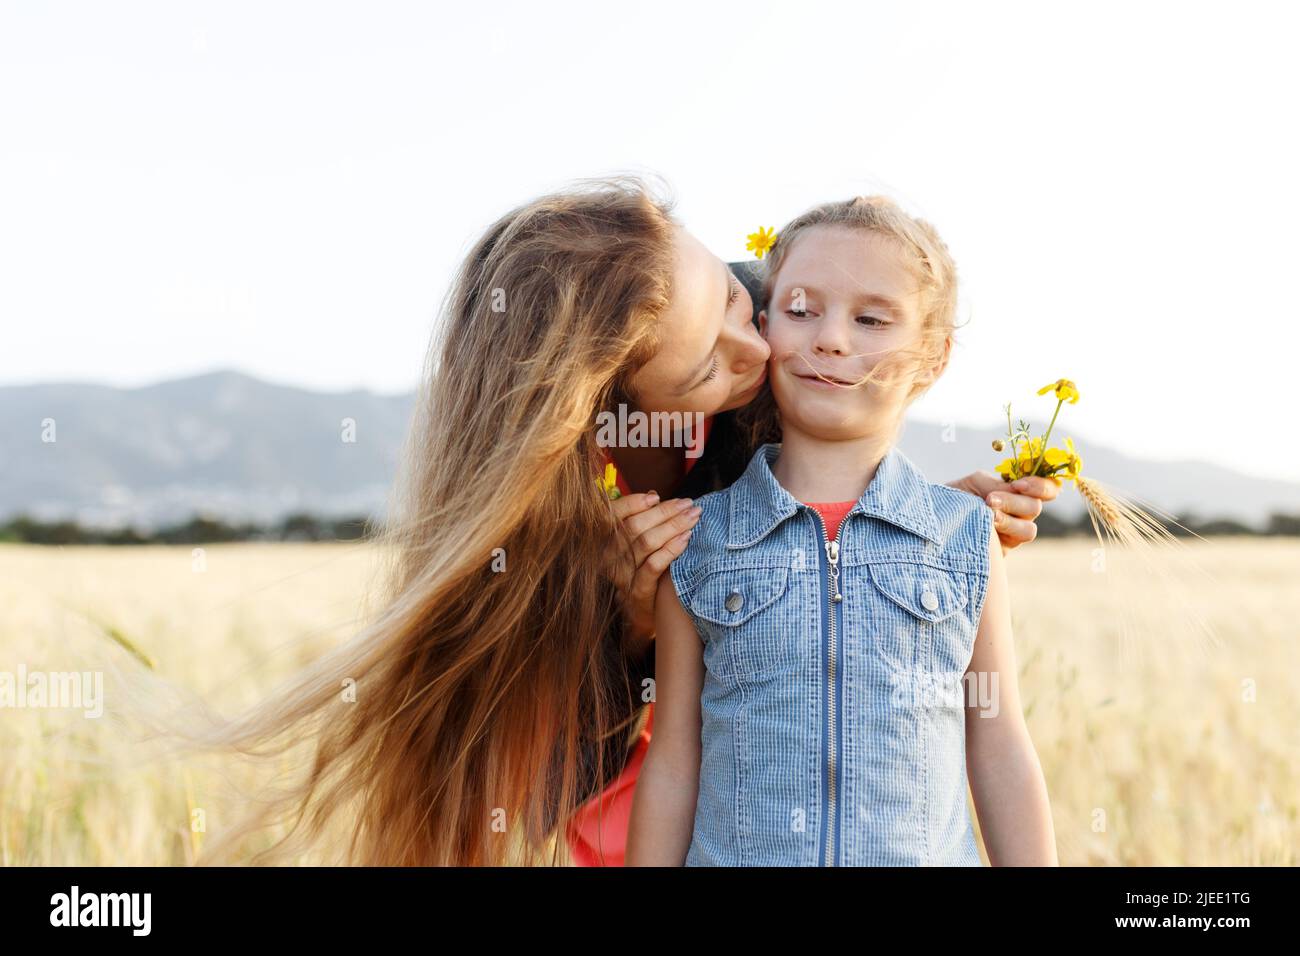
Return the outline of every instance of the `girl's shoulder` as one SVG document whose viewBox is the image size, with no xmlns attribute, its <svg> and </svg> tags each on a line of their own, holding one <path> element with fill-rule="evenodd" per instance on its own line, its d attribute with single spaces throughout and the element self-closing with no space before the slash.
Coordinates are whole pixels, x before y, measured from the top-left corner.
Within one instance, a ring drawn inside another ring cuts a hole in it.
<svg viewBox="0 0 1300 956">
<path fill-rule="evenodd" d="M 951 486 L 933 481 L 896 445 L 884 458 L 863 499 L 865 512 L 895 527 L 893 531 L 880 535 L 874 547 L 881 552 L 896 550 L 911 553 L 924 562 L 975 573 L 986 573 L 994 513 L 981 497 Z"/>
<path fill-rule="evenodd" d="M 687 601 L 699 577 L 726 560 L 730 516 L 731 486 L 696 497 L 694 504 L 701 508 L 701 515 L 694 527 L 686 548 L 668 567 L 676 591 L 683 602 Z"/>
<path fill-rule="evenodd" d="M 992 509 L 978 496 L 945 484 L 927 482 L 938 529 L 947 549 L 969 554 L 977 565 L 984 565 L 994 525 Z"/>
</svg>

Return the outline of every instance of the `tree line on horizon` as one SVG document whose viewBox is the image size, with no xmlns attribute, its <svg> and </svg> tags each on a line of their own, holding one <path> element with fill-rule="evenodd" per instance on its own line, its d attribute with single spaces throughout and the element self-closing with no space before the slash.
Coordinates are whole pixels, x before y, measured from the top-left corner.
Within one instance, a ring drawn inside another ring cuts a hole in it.
<svg viewBox="0 0 1300 956">
<path fill-rule="evenodd" d="M 369 517 L 328 518 L 306 513 L 295 513 L 278 522 L 265 524 L 253 522 L 231 523 L 215 517 L 196 515 L 184 522 L 144 529 L 130 525 L 118 528 L 86 527 L 73 520 L 43 522 L 21 513 L 0 526 L 0 542 L 52 545 L 87 545 L 206 544 L 260 541 L 298 542 L 355 541 L 373 537 L 380 527 Z"/>
<path fill-rule="evenodd" d="M 357 541 L 373 538 L 382 526 L 370 517 L 329 518 L 302 512 L 288 515 L 281 521 L 263 524 L 254 522 L 230 523 L 216 517 L 196 515 L 187 521 L 151 529 L 86 527 L 73 520 L 44 522 L 21 513 L 0 525 L 0 542 L 51 545 L 146 545 L 150 544 L 193 545 L 258 541 L 299 542 Z M 1241 535 L 1254 536 L 1300 536 L 1300 514 L 1272 513 L 1262 529 L 1229 519 L 1201 520 L 1192 515 L 1178 515 L 1175 521 L 1163 521 L 1166 528 L 1176 537 Z M 1070 522 L 1045 510 L 1037 520 L 1039 538 L 1095 536 L 1086 512 Z"/>
</svg>

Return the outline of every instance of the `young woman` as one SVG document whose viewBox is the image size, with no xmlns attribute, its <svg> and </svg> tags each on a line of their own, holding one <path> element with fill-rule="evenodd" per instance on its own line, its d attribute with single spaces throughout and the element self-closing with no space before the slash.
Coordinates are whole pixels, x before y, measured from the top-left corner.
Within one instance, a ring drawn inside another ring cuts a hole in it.
<svg viewBox="0 0 1300 956">
<path fill-rule="evenodd" d="M 593 180 L 525 204 L 497 220 L 472 248 L 454 283 L 433 338 L 390 517 L 381 542 L 392 557 L 383 610 L 365 630 L 248 715 L 210 730 L 204 741 L 270 753 L 312 734 L 316 754 L 307 774 L 212 846 L 218 857 L 249 828 L 276 819 L 294 824 L 288 836 L 257 856 L 264 861 L 297 852 L 338 816 L 349 838 L 342 858 L 366 865 L 482 865 L 549 862 L 620 863 L 634 776 L 648 738 L 642 682 L 653 675 L 653 605 L 659 578 L 685 544 L 696 517 L 681 501 L 733 483 L 763 435 L 749 435 L 739 413 L 761 387 L 769 349 L 754 327 L 751 297 L 729 268 L 672 219 L 671 207 L 633 179 Z M 644 412 L 703 413 L 709 434 L 700 459 L 688 459 L 682 447 L 601 447 L 596 415 L 620 406 Z M 1057 494 L 1053 483 L 1033 478 L 1010 488 L 988 471 L 952 483 L 982 498 L 997 490 L 997 526 L 1004 548 L 1032 540 L 1041 503 Z M 610 502 L 594 481 L 612 456 L 624 495 Z"/>
</svg>

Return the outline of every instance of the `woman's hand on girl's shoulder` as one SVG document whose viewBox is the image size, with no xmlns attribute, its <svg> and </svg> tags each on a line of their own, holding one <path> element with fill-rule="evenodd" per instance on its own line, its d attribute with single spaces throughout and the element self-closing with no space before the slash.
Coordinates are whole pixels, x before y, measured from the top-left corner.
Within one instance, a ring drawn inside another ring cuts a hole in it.
<svg viewBox="0 0 1300 956">
<path fill-rule="evenodd" d="M 1020 545 L 1034 540 L 1037 533 L 1036 519 L 1041 514 L 1043 502 L 1054 500 L 1060 492 L 1059 483 L 1047 478 L 1031 476 L 1008 483 L 995 473 L 981 470 L 962 478 L 946 483 L 951 487 L 968 492 L 984 500 L 994 511 L 994 528 L 998 533 L 1004 553 Z"/>
<path fill-rule="evenodd" d="M 654 635 L 654 602 L 660 578 L 673 560 L 685 550 L 692 530 L 698 521 L 702 510 L 689 498 L 662 500 L 653 492 L 623 496 L 610 502 L 624 541 L 610 543 L 610 566 L 615 569 L 614 580 L 623 597 L 627 644 L 630 655 L 639 656 L 645 652 Z M 631 546 L 634 565 L 629 565 L 626 560 L 626 544 Z"/>
</svg>

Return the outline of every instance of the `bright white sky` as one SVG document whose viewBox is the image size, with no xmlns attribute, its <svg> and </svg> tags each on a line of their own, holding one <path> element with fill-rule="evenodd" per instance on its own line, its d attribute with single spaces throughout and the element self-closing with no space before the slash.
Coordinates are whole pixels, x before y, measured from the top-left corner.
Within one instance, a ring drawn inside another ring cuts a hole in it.
<svg viewBox="0 0 1300 956">
<path fill-rule="evenodd" d="M 133 386 L 225 366 L 308 388 L 415 388 L 434 313 L 458 260 L 481 229 L 505 209 L 574 178 L 623 171 L 659 173 L 672 187 L 684 223 L 723 259 L 745 258 L 744 236 L 761 224 L 777 227 L 812 203 L 883 190 L 935 223 L 953 250 L 964 282 L 962 343 L 946 376 L 916 410 L 928 419 L 987 424 L 1009 399 L 1037 424 L 1051 404 L 1032 392 L 1062 375 L 1078 382 L 1083 401 L 1061 412 L 1067 433 L 1095 438 L 1144 456 L 1212 459 L 1252 473 L 1300 480 L 1300 443 L 1294 442 L 1295 265 L 1300 256 L 1297 17 L 1279 4 L 975 4 L 553 3 L 4 3 L 0 23 L 0 384 L 81 380 Z"/>
</svg>

